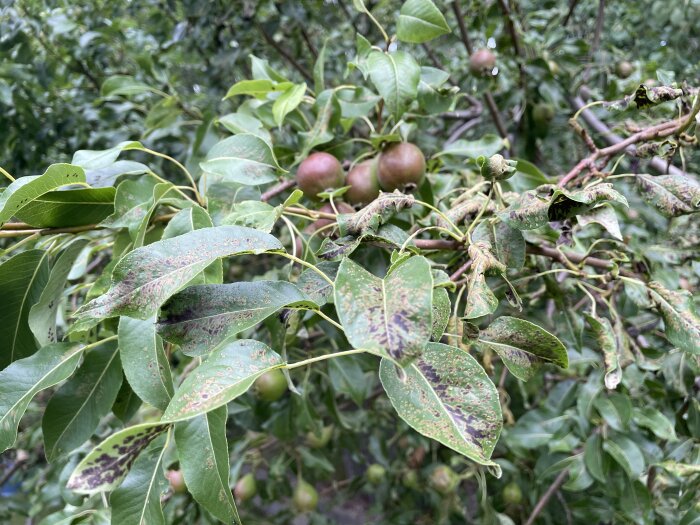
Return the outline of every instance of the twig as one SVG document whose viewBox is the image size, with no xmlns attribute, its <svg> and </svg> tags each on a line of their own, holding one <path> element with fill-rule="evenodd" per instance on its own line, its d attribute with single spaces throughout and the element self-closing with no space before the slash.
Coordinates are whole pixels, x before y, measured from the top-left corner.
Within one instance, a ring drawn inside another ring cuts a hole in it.
<svg viewBox="0 0 700 525">
<path fill-rule="evenodd" d="M 261 201 L 265 202 L 282 193 L 296 185 L 296 180 L 290 179 L 279 183 L 268 190 L 261 195 Z"/>
<path fill-rule="evenodd" d="M 576 7 L 579 2 L 579 0 L 570 0 L 569 7 L 568 11 L 563 21 L 563 26 L 567 25 Z"/>
<path fill-rule="evenodd" d="M 466 27 L 464 23 L 464 18 L 461 12 L 461 8 L 459 4 L 460 0 L 454 0 L 451 5 L 452 5 L 452 9 L 456 18 L 460 32 L 462 41 L 469 55 L 473 54 L 473 47 L 467 31 Z"/>
<path fill-rule="evenodd" d="M 468 270 L 472 263 L 472 259 L 469 259 L 457 270 L 451 275 L 450 276 L 450 280 L 454 282 L 455 281 L 456 281 Z"/>
<path fill-rule="evenodd" d="M 313 78 L 303 66 L 273 39 L 271 35 L 268 34 L 262 26 L 258 24 L 258 29 L 268 43 L 300 73 L 309 83 L 313 84 Z"/>
<path fill-rule="evenodd" d="M 552 495 L 564 484 L 568 475 L 568 469 L 564 469 L 557 477 L 537 503 L 531 514 L 525 523 L 525 525 L 532 525 L 537 517 L 542 511 L 547 504 Z"/>
<path fill-rule="evenodd" d="M 524 56 L 524 52 L 522 48 L 520 40 L 515 28 L 512 18 L 512 14 L 508 5 L 507 0 L 499 0 L 500 7 L 504 15 L 506 27 L 510 35 L 514 49 L 516 52 L 517 56 L 522 57 Z"/>
</svg>

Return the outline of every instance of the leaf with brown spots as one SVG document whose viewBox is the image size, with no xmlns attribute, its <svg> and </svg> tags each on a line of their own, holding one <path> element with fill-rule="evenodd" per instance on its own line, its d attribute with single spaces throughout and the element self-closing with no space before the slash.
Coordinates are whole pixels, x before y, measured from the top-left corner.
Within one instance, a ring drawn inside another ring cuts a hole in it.
<svg viewBox="0 0 700 525">
<path fill-rule="evenodd" d="M 656 207 L 659 212 L 666 217 L 673 217 L 700 212 L 700 184 L 690 176 L 682 175 L 670 175 L 654 176 L 641 174 L 636 177 L 638 191 L 647 203 Z"/>
<path fill-rule="evenodd" d="M 480 333 L 476 343 L 481 350 L 490 349 L 497 353 L 512 374 L 522 380 L 527 381 L 537 373 L 544 362 L 551 362 L 563 368 L 568 368 L 568 357 L 566 349 L 560 340 L 552 334 L 540 327 L 528 321 L 506 316 L 502 316 L 491 323 L 488 328 Z"/>
<path fill-rule="evenodd" d="M 112 435 L 103 441 L 96 447 L 80 462 L 71 475 L 66 487 L 80 494 L 91 494 L 113 490 L 120 484 L 139 455 L 155 438 L 168 429 L 170 425 L 162 423 L 146 423 L 126 428 Z"/>
<path fill-rule="evenodd" d="M 659 309 L 663 318 L 665 327 L 665 334 L 672 343 L 683 350 L 696 355 L 700 354 L 700 318 L 696 311 L 691 294 L 686 291 L 670 291 L 657 282 L 650 282 L 648 286 L 652 299 Z"/>
<path fill-rule="evenodd" d="M 605 202 L 617 202 L 628 208 L 628 203 L 625 197 L 614 189 L 612 184 L 608 183 L 601 183 L 583 189 L 571 192 L 564 189 L 557 189 L 552 197 L 548 211 L 548 216 L 550 221 L 561 221 L 586 212 L 598 204 Z"/>
<path fill-rule="evenodd" d="M 281 281 L 255 281 L 216 285 L 202 285 L 189 287 L 174 296 L 163 305 L 158 325 L 158 332 L 165 340 L 178 345 L 185 354 L 193 356 L 203 355 L 230 338 L 243 331 L 254 326 L 276 312 L 285 307 L 295 306 L 303 308 L 314 308 L 318 306 L 311 301 L 292 283 Z"/>
<path fill-rule="evenodd" d="M 484 240 L 475 242 L 469 246 L 468 251 L 470 257 L 473 261 L 468 279 L 468 292 L 464 315 L 468 320 L 492 314 L 498 308 L 498 300 L 486 283 L 485 277 L 487 273 L 502 273 L 506 272 L 506 266 L 498 260 L 492 252 L 490 243 Z"/>
<path fill-rule="evenodd" d="M 335 293 L 335 303 L 339 318 L 346 332 L 346 336 L 354 348 L 364 348 L 383 357 L 387 357 L 403 365 L 420 355 L 432 333 L 432 313 L 433 279 L 427 258 L 412 257 L 393 267 L 390 273 L 383 279 L 373 275 L 349 259 L 345 259 L 341 262 L 336 280 Z"/>
<path fill-rule="evenodd" d="M 381 225 L 386 223 L 388 219 L 406 207 L 411 207 L 415 202 L 415 198 L 411 195 L 406 195 L 397 190 L 392 193 L 382 193 L 374 200 L 369 204 L 354 214 L 348 214 L 339 218 L 338 223 L 339 231 L 342 236 L 348 235 L 357 236 L 373 233 L 376 233 Z"/>
<path fill-rule="evenodd" d="M 208 412 L 225 404 L 246 392 L 258 377 L 266 372 L 284 366 L 282 358 L 265 344 L 254 340 L 238 340 L 215 349 L 204 362 L 190 373 L 176 392 L 162 417 L 161 421 L 170 423 L 189 419 Z"/>
<path fill-rule="evenodd" d="M 420 357 L 402 370 L 389 360 L 383 358 L 380 367 L 380 377 L 382 384 L 399 416 L 418 432 L 431 438 L 481 464 L 495 466 L 500 476 L 500 469 L 490 458 L 502 428 L 502 414 L 497 389 L 477 361 L 465 352 L 455 347 L 437 343 L 429 343 Z"/>
<path fill-rule="evenodd" d="M 281 243 L 271 235 L 249 228 L 237 226 L 220 226 L 212 228 L 202 228 L 170 239 L 162 240 L 130 252 L 117 263 L 112 275 L 112 285 L 106 293 L 81 307 L 75 314 L 77 320 L 71 329 L 75 331 L 84 330 L 96 324 L 102 319 L 119 315 L 125 315 L 139 319 L 146 319 L 156 314 L 161 304 L 190 281 L 213 262 L 222 257 L 246 253 L 256 254 L 283 249 Z"/>
<path fill-rule="evenodd" d="M 549 220 L 548 215 L 550 200 L 549 191 L 551 185 L 546 185 L 534 190 L 527 191 L 518 196 L 516 200 L 510 204 L 508 208 L 498 214 L 503 221 L 512 227 L 521 230 L 531 230 L 539 228 L 547 224 Z"/>
<path fill-rule="evenodd" d="M 603 353 L 605 368 L 605 386 L 609 389 L 615 389 L 620 382 L 622 377 L 622 370 L 620 366 L 618 350 L 616 337 L 611 324 L 607 318 L 601 318 L 592 314 L 584 314 L 587 320 Z"/>
<path fill-rule="evenodd" d="M 526 243 L 521 231 L 508 225 L 497 217 L 489 220 L 483 221 L 477 226 L 472 234 L 472 241 L 487 241 L 492 247 L 492 251 L 498 260 L 509 268 L 514 268 L 519 269 L 523 267 L 525 260 Z"/>
</svg>

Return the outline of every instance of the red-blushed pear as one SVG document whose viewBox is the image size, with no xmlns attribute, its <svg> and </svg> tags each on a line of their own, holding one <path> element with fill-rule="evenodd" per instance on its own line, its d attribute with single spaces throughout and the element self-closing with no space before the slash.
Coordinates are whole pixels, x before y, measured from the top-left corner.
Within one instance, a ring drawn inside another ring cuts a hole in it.
<svg viewBox="0 0 700 525">
<path fill-rule="evenodd" d="M 386 191 L 393 191 L 397 189 L 410 192 L 415 190 L 423 180 L 426 169 L 426 162 L 423 153 L 416 145 L 406 142 L 390 144 L 380 155 L 378 170 L 378 178 L 380 186 Z"/>
<path fill-rule="evenodd" d="M 335 189 L 343 186 L 345 178 L 343 169 L 339 161 L 333 155 L 323 152 L 315 152 L 308 156 L 299 166 L 296 175 L 297 186 L 302 190 L 305 196 L 313 200 L 319 200 L 318 194 L 327 190 Z"/>
</svg>

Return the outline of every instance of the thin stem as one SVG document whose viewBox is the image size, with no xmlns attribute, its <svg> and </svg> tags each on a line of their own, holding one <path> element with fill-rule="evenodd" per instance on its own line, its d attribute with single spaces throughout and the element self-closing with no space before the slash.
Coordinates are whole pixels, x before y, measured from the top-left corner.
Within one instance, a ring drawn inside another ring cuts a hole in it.
<svg viewBox="0 0 700 525">
<path fill-rule="evenodd" d="M 441 211 L 435 207 L 425 202 L 416 199 L 415 202 L 417 204 L 428 208 L 436 213 L 448 223 L 457 232 L 461 235 L 462 233 L 458 226 L 448 217 Z M 459 236 L 459 240 L 463 239 Z"/>
<path fill-rule="evenodd" d="M 326 281 L 332 286 L 335 286 L 333 281 L 323 272 L 317 268 L 317 267 L 290 254 L 281 252 L 275 252 L 276 254 L 289 259 L 316 272 L 318 274 Z"/>
<path fill-rule="evenodd" d="M 12 182 L 16 181 L 15 180 L 15 178 L 8 172 L 5 169 L 0 166 L 0 173 L 1 173 Z"/>
<path fill-rule="evenodd" d="M 679 135 L 683 133 L 693 122 L 700 111 L 700 92 L 696 96 L 695 102 L 688 117 L 684 123 L 679 127 L 677 134 Z"/>
<path fill-rule="evenodd" d="M 116 340 L 118 336 L 117 335 L 113 335 L 99 341 L 98 341 L 85 345 L 82 350 L 86 351 L 110 341 L 115 340 Z"/>
<path fill-rule="evenodd" d="M 143 147 L 145 148 L 137 148 L 140 150 L 158 157 L 168 160 L 176 165 L 186 176 L 190 182 L 196 196 L 199 204 L 203 205 L 204 202 L 197 188 L 196 183 L 193 177 L 190 173 L 185 166 L 175 159 L 165 154 Z"/>
<path fill-rule="evenodd" d="M 314 309 L 313 312 L 340 330 L 344 332 L 344 328 L 337 322 L 328 316 L 320 310 L 318 310 Z"/>
<path fill-rule="evenodd" d="M 285 365 L 285 367 L 289 370 L 308 365 L 312 363 L 329 359 L 356 354 L 365 353 L 368 351 L 365 349 L 353 349 L 319 356 L 294 363 Z"/>
<path fill-rule="evenodd" d="M 494 186 L 492 186 L 486 199 L 479 212 L 475 218 L 470 224 L 467 230 L 465 235 L 470 245 L 471 243 L 471 233 L 474 229 L 481 218 L 485 212 L 491 200 L 492 191 Z"/>
<path fill-rule="evenodd" d="M 591 293 L 580 283 L 576 283 L 579 288 L 587 295 L 591 302 L 591 316 L 595 317 L 596 315 L 596 310 L 597 304 L 595 299 Z"/>
</svg>

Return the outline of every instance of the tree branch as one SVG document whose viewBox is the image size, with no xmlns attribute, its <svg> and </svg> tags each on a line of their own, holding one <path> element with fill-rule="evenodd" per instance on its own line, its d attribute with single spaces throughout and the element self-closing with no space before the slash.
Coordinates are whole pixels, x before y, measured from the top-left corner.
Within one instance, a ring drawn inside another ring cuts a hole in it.
<svg viewBox="0 0 700 525">
<path fill-rule="evenodd" d="M 311 84 L 313 84 L 313 78 L 307 70 L 293 57 L 272 38 L 265 30 L 262 25 L 258 24 L 258 29 L 270 46 L 271 46 L 284 58 Z"/>
<path fill-rule="evenodd" d="M 533 510 L 531 514 L 525 523 L 525 525 L 532 525 L 537 517 L 542 511 L 552 496 L 565 482 L 568 475 L 568 470 L 563 470 L 557 477 L 540 499 Z"/>
</svg>

